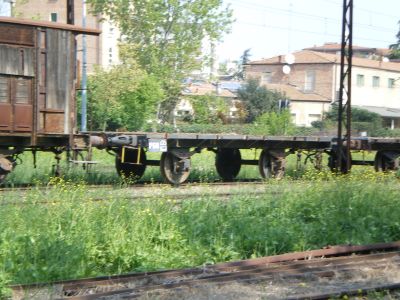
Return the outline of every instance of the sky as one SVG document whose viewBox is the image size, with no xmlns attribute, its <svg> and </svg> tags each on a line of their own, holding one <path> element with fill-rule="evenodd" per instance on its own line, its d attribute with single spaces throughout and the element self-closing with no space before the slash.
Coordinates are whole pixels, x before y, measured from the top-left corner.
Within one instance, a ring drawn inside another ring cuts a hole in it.
<svg viewBox="0 0 400 300">
<path fill-rule="evenodd" d="M 10 16 L 11 11 L 10 10 L 9 0 L 0 0 L 0 16 Z"/>
<path fill-rule="evenodd" d="M 229 5 L 233 11 L 235 21 L 231 28 L 231 33 L 224 36 L 223 41 L 216 47 L 217 60 L 221 62 L 227 60 L 238 60 L 245 50 L 250 48 L 251 60 L 255 60 L 290 53 L 316 45 L 322 45 L 326 42 L 341 42 L 342 0 L 224 0 L 224 5 Z M 399 29 L 400 11 L 400 0 L 354 0 L 353 37 L 353 45 L 377 48 L 386 48 L 397 41 L 395 36 Z M 0 0 L 0 15 L 6 13 L 4 2 L 9 0 Z"/>
<path fill-rule="evenodd" d="M 236 20 L 232 26 L 231 33 L 224 36 L 223 42 L 218 45 L 216 50 L 218 61 L 239 59 L 246 49 L 251 48 L 251 60 L 255 60 L 290 53 L 316 45 L 322 45 L 326 42 L 341 42 L 342 0 L 224 0 L 225 4 L 231 7 Z M 400 10 L 400 0 L 354 0 L 353 33 L 353 45 L 377 48 L 385 48 L 396 42 L 396 35 L 399 30 Z"/>
</svg>

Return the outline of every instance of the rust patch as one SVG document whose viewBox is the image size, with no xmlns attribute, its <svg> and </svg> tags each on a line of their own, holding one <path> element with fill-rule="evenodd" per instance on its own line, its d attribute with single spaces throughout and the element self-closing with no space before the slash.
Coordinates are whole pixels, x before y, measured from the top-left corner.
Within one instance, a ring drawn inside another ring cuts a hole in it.
<svg viewBox="0 0 400 300">
<path fill-rule="evenodd" d="M 62 112 L 46 112 L 44 116 L 45 128 L 45 132 L 48 133 L 63 133 L 64 131 L 64 113 Z"/>
</svg>

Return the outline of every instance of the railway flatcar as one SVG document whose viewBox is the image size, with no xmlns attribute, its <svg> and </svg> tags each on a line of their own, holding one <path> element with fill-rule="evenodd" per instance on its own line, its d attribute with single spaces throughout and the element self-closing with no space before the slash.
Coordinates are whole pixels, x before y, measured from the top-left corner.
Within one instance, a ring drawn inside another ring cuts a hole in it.
<svg viewBox="0 0 400 300">
<path fill-rule="evenodd" d="M 335 137 L 293 137 L 257 136 L 226 134 L 139 133 L 135 132 L 120 133 L 110 132 L 78 132 L 77 124 L 76 88 L 77 84 L 76 39 L 77 34 L 99 35 L 100 31 L 51 22 L 40 22 L 0 17 L 0 183 L 15 166 L 17 156 L 25 151 L 47 151 L 54 152 L 58 167 L 62 152 L 91 151 L 92 148 L 106 149 L 115 154 L 115 167 L 120 176 L 138 178 L 142 176 L 147 166 L 158 166 L 164 179 L 171 184 L 178 185 L 187 180 L 191 169 L 191 157 L 203 150 L 213 151 L 216 155 L 215 165 L 218 173 L 223 180 L 232 180 L 237 176 L 242 165 L 257 165 L 262 177 L 282 177 L 285 171 L 285 159 L 290 154 L 305 150 L 316 157 L 315 161 L 320 163 L 322 152 L 329 155 L 329 166 L 334 169 L 339 159 L 347 161 L 351 160 L 351 164 L 343 163 L 346 168 L 339 171 L 346 172 L 350 164 L 375 165 L 376 171 L 384 171 L 398 168 L 398 158 L 400 154 L 400 139 L 352 138 L 349 145 L 352 150 L 367 150 L 376 151 L 375 160 L 370 162 L 352 160 L 351 157 L 337 157 L 337 144 L 345 142 Z M 259 158 L 252 160 L 242 159 L 240 149 L 262 149 Z M 161 153 L 160 160 L 150 160 L 145 156 L 148 151 Z"/>
</svg>

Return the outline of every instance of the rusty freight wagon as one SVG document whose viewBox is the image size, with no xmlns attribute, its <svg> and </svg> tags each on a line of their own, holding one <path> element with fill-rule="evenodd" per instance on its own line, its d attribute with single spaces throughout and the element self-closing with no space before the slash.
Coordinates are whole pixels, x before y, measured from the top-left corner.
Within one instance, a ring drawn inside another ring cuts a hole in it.
<svg viewBox="0 0 400 300">
<path fill-rule="evenodd" d="M 0 17 L 0 180 L 13 168 L 16 156 L 26 150 L 37 150 L 59 152 L 64 150 L 68 147 L 88 147 L 87 136 L 76 134 L 76 109 L 75 90 L 77 73 L 76 68 L 76 36 L 80 34 L 99 35 L 99 31 L 69 25 L 50 22 L 37 22 L 12 18 Z"/>
<path fill-rule="evenodd" d="M 337 137 L 296 137 L 257 136 L 226 134 L 141 133 L 133 132 L 122 133 L 108 132 L 78 132 L 77 124 L 76 86 L 77 82 L 76 59 L 76 35 L 81 34 L 100 35 L 99 31 L 64 24 L 23 20 L 3 17 L 0 21 L 0 182 L 14 168 L 18 155 L 26 151 L 48 151 L 53 152 L 58 163 L 62 152 L 90 151 L 92 147 L 106 149 L 115 155 L 115 168 L 121 176 L 141 178 L 147 166 L 158 166 L 164 179 L 171 184 L 179 184 L 187 180 L 191 169 L 191 156 L 204 150 L 212 151 L 216 154 L 215 165 L 218 173 L 223 180 L 232 180 L 237 176 L 242 165 L 258 165 L 261 177 L 280 177 L 284 174 L 286 156 L 306 150 L 308 157 L 313 156 L 320 168 L 322 152 L 329 155 L 329 165 L 333 170 L 337 165 Z M 354 138 L 350 139 L 350 149 L 376 151 L 375 161 L 359 161 L 346 157 L 339 158 L 351 164 L 341 164 L 347 167 L 352 164 L 373 165 L 378 172 L 398 168 L 398 158 L 400 154 L 400 138 Z M 242 159 L 240 149 L 262 149 L 260 156 L 252 160 Z M 148 151 L 161 152 L 161 158 L 157 160 L 150 160 L 145 156 Z"/>
</svg>

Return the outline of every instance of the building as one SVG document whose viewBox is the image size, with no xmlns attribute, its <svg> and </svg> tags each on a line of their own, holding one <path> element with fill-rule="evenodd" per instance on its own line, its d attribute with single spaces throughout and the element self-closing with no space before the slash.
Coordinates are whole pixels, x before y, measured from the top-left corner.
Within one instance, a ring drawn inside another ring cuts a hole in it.
<svg viewBox="0 0 400 300">
<path fill-rule="evenodd" d="M 115 64 L 119 63 L 118 46 L 118 42 L 120 37 L 120 32 L 118 28 L 111 23 L 103 20 L 101 16 L 90 14 L 90 7 L 87 8 L 86 25 L 87 28 L 97 29 L 103 31 L 100 37 L 91 36 L 86 36 L 87 50 L 87 69 L 89 73 L 93 71 L 95 65 L 99 65 L 105 68 Z M 19 18 L 58 22 L 63 23 L 67 23 L 67 0 L 26 0 L 16 2 L 14 9 L 14 16 Z M 74 0 L 74 17 L 76 25 L 81 26 L 83 13 L 83 0 Z M 82 36 L 78 40 L 77 50 L 78 60 L 82 62 Z"/>
<path fill-rule="evenodd" d="M 310 126 L 313 121 L 321 119 L 332 103 L 338 100 L 340 81 L 340 55 L 331 53 L 307 50 L 303 50 L 294 53 L 294 62 L 290 66 L 286 64 L 285 56 L 278 56 L 263 60 L 250 62 L 245 68 L 247 77 L 255 77 L 260 78 L 262 84 L 272 89 L 284 93 L 291 102 L 290 109 L 296 125 L 301 126 Z M 353 60 L 352 77 L 352 105 L 362 107 L 373 107 L 395 109 L 400 109 L 400 64 L 384 60 L 375 60 L 354 56 Z M 388 115 L 382 115 L 388 125 L 392 128 L 400 127 L 400 122 L 395 113 L 392 119 L 387 120 Z M 382 110 L 376 109 L 378 113 Z"/>
<path fill-rule="evenodd" d="M 363 58 L 375 59 L 378 60 L 389 56 L 391 50 L 387 48 L 373 48 L 354 45 L 352 46 L 353 52 L 353 56 Z M 307 50 L 326 53 L 335 54 L 340 55 L 341 51 L 341 44 L 332 42 L 330 43 L 326 43 L 321 46 L 315 46 L 303 49 L 303 50 Z"/>
<path fill-rule="evenodd" d="M 192 116 L 194 114 L 194 110 L 191 101 L 191 97 L 202 96 L 216 96 L 224 100 L 227 105 L 228 109 L 227 116 L 226 114 L 227 121 L 232 122 L 236 121 L 240 116 L 239 106 L 240 100 L 238 100 L 236 94 L 227 88 L 224 88 L 224 85 L 220 83 L 216 84 L 213 84 L 205 82 L 194 82 L 196 83 L 189 84 L 184 88 L 182 92 L 182 96 L 175 109 L 175 116 L 179 118 L 184 118 L 188 116 Z"/>
</svg>

